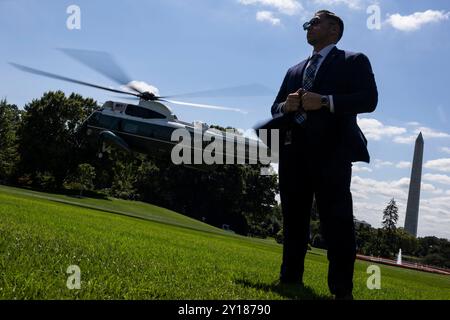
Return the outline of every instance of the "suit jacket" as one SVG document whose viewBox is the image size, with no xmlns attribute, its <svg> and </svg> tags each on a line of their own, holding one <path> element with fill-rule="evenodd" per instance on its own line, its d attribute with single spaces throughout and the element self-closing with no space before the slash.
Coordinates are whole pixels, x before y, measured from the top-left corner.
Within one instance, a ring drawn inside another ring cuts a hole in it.
<svg viewBox="0 0 450 320">
<path fill-rule="evenodd" d="M 302 128 L 293 121 L 293 114 L 287 114 L 273 119 L 258 128 L 281 129 L 282 133 L 287 129 L 301 131 L 311 143 L 318 145 L 328 145 L 332 143 L 344 152 L 345 157 L 352 162 L 360 161 L 369 162 L 370 158 L 367 148 L 367 140 L 357 124 L 356 116 L 360 113 L 374 112 L 378 101 L 378 95 L 376 83 L 369 60 L 363 53 L 356 53 L 340 50 L 334 47 L 324 60 L 317 73 L 311 91 L 323 95 L 333 95 L 334 113 L 324 108 L 316 111 L 307 111 L 307 118 Z M 272 115 L 276 111 L 279 104 L 284 103 L 288 95 L 295 92 L 302 87 L 303 74 L 309 59 L 306 59 L 288 70 L 272 108 Z"/>
</svg>

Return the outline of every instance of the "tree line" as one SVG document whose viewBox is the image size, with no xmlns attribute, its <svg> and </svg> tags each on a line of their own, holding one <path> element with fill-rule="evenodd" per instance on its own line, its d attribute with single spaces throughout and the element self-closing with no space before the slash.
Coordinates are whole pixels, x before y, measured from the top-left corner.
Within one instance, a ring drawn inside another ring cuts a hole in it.
<svg viewBox="0 0 450 320">
<path fill-rule="evenodd" d="M 78 130 L 83 122 L 98 106 L 95 100 L 74 93 L 68 96 L 59 91 L 45 93 L 41 98 L 32 100 L 21 109 L 5 100 L 0 101 L 0 183 L 55 192 L 73 193 L 98 197 L 114 197 L 147 202 L 170 209 L 218 227 L 226 225 L 238 234 L 262 237 L 273 237 L 282 244 L 283 237 L 281 207 L 275 199 L 278 192 L 277 176 L 260 175 L 261 165 L 221 165 L 210 171 L 205 171 L 174 165 L 171 161 L 149 154 L 130 154 L 114 149 L 108 150 L 101 159 L 97 156 L 98 146 L 87 143 Z M 427 237 L 417 239 L 401 228 L 397 228 L 398 209 L 393 198 L 383 212 L 382 228 L 370 227 L 356 223 L 356 235 L 357 251 L 361 254 L 394 258 L 400 247 L 406 260 L 450 268 L 450 242 L 446 239 Z M 326 249 L 326 243 L 322 235 L 317 207 L 313 205 L 311 216 L 310 241 L 312 246 Z M 218 129 L 225 129 L 218 126 L 213 126 Z"/>
<path fill-rule="evenodd" d="M 364 255 L 389 258 L 394 259 L 398 254 L 400 248 L 402 251 L 402 260 L 414 263 L 433 265 L 450 269 L 450 241 L 432 236 L 422 237 L 416 238 L 401 227 L 397 227 L 398 217 L 398 207 L 394 199 L 391 199 L 382 213 L 382 228 L 374 228 L 368 225 L 357 222 L 355 227 L 357 252 Z M 311 227 L 311 241 L 313 246 L 326 249 L 326 243 L 321 233 L 317 212 L 313 210 Z"/>
<path fill-rule="evenodd" d="M 277 176 L 260 175 L 261 165 L 218 165 L 213 171 L 198 170 L 172 164 L 171 159 L 165 159 L 149 154 L 128 153 L 114 149 L 106 151 L 101 159 L 97 156 L 99 147 L 89 143 L 80 136 L 80 127 L 85 119 L 98 107 L 97 102 L 74 93 L 67 97 L 62 91 L 45 93 L 41 98 L 32 100 L 21 109 L 5 100 L 0 101 L 0 183 L 15 185 L 55 192 L 75 192 L 80 195 L 106 196 L 143 201 L 167 208 L 219 227 L 226 225 L 236 233 L 261 237 L 274 236 L 280 230 L 281 218 L 276 197 L 278 191 Z"/>
</svg>

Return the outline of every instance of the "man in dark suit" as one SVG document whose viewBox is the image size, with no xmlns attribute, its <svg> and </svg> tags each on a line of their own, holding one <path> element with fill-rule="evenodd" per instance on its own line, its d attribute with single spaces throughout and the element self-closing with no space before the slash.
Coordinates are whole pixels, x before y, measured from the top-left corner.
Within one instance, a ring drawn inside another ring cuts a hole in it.
<svg viewBox="0 0 450 320">
<path fill-rule="evenodd" d="M 310 236 L 310 215 L 313 198 L 315 197 L 320 218 L 322 232 L 327 244 L 328 250 L 327 256 L 329 261 L 328 282 L 330 291 L 338 299 L 352 299 L 353 275 L 356 252 L 352 200 L 350 188 L 352 162 L 359 161 L 369 162 L 367 141 L 358 126 L 356 118 L 357 114 L 375 111 L 378 99 L 377 87 L 369 60 L 364 54 L 349 52 L 337 49 L 336 45 L 343 35 L 344 27 L 343 21 L 331 11 L 322 10 L 317 12 L 311 21 L 305 23 L 304 28 L 307 32 L 307 41 L 314 49 L 313 54 L 307 59 L 289 69 L 271 110 L 273 117 L 272 123 L 265 128 L 278 128 L 281 132 L 279 170 L 280 193 L 283 217 L 284 243 L 280 279 L 281 283 L 303 283 L 304 261 Z"/>
</svg>

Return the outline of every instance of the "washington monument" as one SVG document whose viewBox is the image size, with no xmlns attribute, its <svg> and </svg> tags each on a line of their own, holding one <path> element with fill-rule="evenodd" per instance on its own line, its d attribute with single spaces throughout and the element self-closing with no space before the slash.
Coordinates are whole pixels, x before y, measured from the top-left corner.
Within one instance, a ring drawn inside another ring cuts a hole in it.
<svg viewBox="0 0 450 320">
<path fill-rule="evenodd" d="M 423 155 L 424 141 L 421 133 L 419 133 L 415 143 L 414 155 L 413 159 L 411 175 L 409 190 L 406 213 L 405 225 L 404 229 L 411 234 L 417 238 L 418 217 L 419 211 L 421 181 L 422 169 Z"/>
</svg>

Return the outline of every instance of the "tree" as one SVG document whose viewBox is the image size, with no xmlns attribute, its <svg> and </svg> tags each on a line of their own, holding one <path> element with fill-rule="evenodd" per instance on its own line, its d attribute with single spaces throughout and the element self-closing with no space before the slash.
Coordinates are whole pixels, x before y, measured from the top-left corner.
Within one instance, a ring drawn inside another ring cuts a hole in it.
<svg viewBox="0 0 450 320">
<path fill-rule="evenodd" d="M 386 240 L 385 233 L 386 233 L 384 229 L 370 229 L 371 236 L 370 237 L 370 241 L 365 243 L 362 249 L 363 253 L 369 255 L 387 257 L 391 257 L 391 249 L 388 245 L 388 243 Z"/>
<path fill-rule="evenodd" d="M 279 230 L 275 236 L 275 239 L 277 243 L 282 244 L 283 244 L 284 240 L 283 228 L 282 226 L 280 230 Z"/>
<path fill-rule="evenodd" d="M 160 174 L 160 170 L 156 164 L 145 155 L 140 154 L 138 157 L 140 163 L 137 168 L 137 178 L 135 184 L 136 189 L 139 196 L 139 200 L 144 201 L 150 202 L 156 204 L 159 200 L 159 196 L 162 192 L 160 183 L 158 178 Z"/>
<path fill-rule="evenodd" d="M 436 253 L 431 253 L 433 254 L 428 254 L 428 255 L 424 257 L 422 261 L 424 264 L 431 265 L 448 268 L 450 267 L 450 261 L 441 255 Z"/>
<path fill-rule="evenodd" d="M 41 99 L 34 100 L 25 106 L 25 111 L 19 136 L 19 152 L 21 157 L 20 166 L 21 174 L 30 174 L 34 179 L 38 172 L 45 172 L 54 177 L 56 187 L 60 188 L 67 175 L 74 172 L 80 162 L 77 135 L 77 131 L 80 127 L 82 123 L 98 104 L 92 99 L 85 99 L 76 94 L 72 94 L 67 98 L 62 91 L 45 93 Z"/>
<path fill-rule="evenodd" d="M 398 220 L 398 208 L 394 199 L 392 198 L 383 212 L 383 219 L 382 224 L 383 226 L 382 231 L 384 242 L 385 242 L 384 247 L 387 248 L 385 255 L 391 257 L 395 255 L 399 248 L 399 242 L 398 237 L 396 231 L 396 224 Z"/>
<path fill-rule="evenodd" d="M 320 220 L 319 213 L 318 209 L 315 194 L 313 197 L 313 200 L 311 208 L 311 221 L 318 221 Z"/>
<path fill-rule="evenodd" d="M 83 193 L 83 191 L 91 190 L 95 187 L 93 182 L 95 178 L 96 174 L 95 169 L 92 165 L 85 163 L 81 164 L 79 164 L 76 172 L 72 179 L 71 184 L 76 188 L 80 190 L 80 197 L 82 197 Z"/>
<path fill-rule="evenodd" d="M 364 254 L 368 254 L 368 253 L 364 251 L 368 247 L 369 243 L 373 240 L 374 232 L 372 227 L 363 225 L 364 224 L 359 224 L 359 226 L 355 228 L 355 236 L 357 252 Z"/>
<path fill-rule="evenodd" d="M 35 173 L 34 182 L 35 187 L 37 187 L 41 189 L 52 191 L 58 189 L 55 178 L 52 173 L 47 171 L 43 172 L 39 171 Z"/>
<path fill-rule="evenodd" d="M 395 198 L 392 198 L 386 208 L 384 209 L 383 214 L 383 220 L 382 224 L 384 229 L 391 233 L 395 232 L 396 228 L 396 224 L 398 220 L 398 208 L 394 199 Z"/>
<path fill-rule="evenodd" d="M 398 247 L 402 249 L 402 253 L 408 255 L 414 255 L 418 248 L 419 243 L 417 239 L 412 235 L 408 232 L 406 231 L 402 228 L 398 228 L 396 232 L 396 234 L 398 238 Z"/>
<path fill-rule="evenodd" d="M 435 253 L 437 248 L 439 247 L 439 240 L 437 237 L 433 236 L 429 236 L 427 237 L 419 238 L 418 240 L 419 244 L 418 249 L 416 253 L 418 256 L 422 256 L 422 257 L 432 253 Z"/>
<path fill-rule="evenodd" d="M 17 132 L 21 122 L 21 113 L 17 106 L 8 104 L 6 100 L 0 100 L 0 181 L 7 181 L 11 179 L 16 172 L 17 166 L 19 161 Z"/>
<path fill-rule="evenodd" d="M 242 213 L 246 218 L 249 228 L 249 233 L 253 235 L 264 237 L 269 235 L 273 236 L 277 233 L 281 226 L 281 211 L 275 198 L 276 193 L 278 192 L 277 175 L 261 175 L 261 165 L 249 165 L 243 167 L 243 177 L 238 179 L 243 179 L 242 209 Z"/>
<path fill-rule="evenodd" d="M 323 249 L 327 249 L 328 247 L 326 242 L 323 236 L 319 233 L 318 233 L 314 235 L 311 241 L 311 245 L 314 247 Z"/>
<path fill-rule="evenodd" d="M 134 200 L 137 196 L 138 191 L 136 189 L 135 185 L 137 181 L 137 170 L 136 159 L 133 159 L 130 155 L 125 153 L 122 151 L 115 151 L 114 153 L 116 156 L 116 160 L 113 166 L 113 179 L 111 189 L 111 195 L 118 198 Z"/>
<path fill-rule="evenodd" d="M 419 244 L 416 253 L 417 256 L 423 257 L 423 263 L 436 265 L 443 267 L 450 268 L 450 241 L 444 238 L 440 239 L 434 236 L 429 236 L 427 237 L 419 238 L 418 241 Z"/>
</svg>

